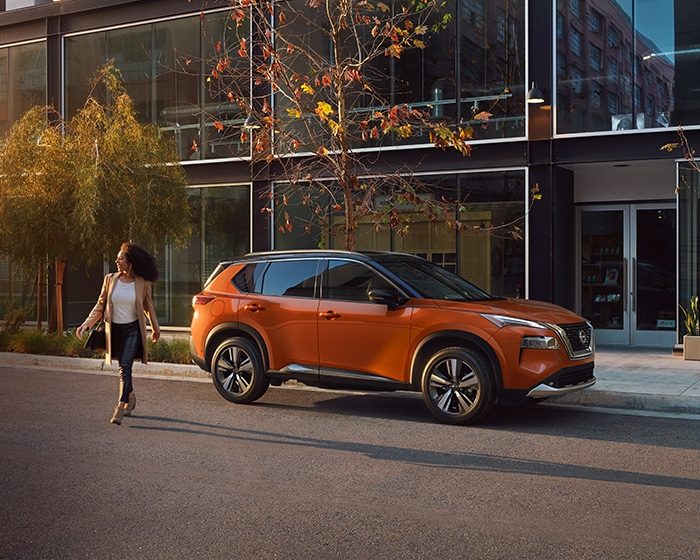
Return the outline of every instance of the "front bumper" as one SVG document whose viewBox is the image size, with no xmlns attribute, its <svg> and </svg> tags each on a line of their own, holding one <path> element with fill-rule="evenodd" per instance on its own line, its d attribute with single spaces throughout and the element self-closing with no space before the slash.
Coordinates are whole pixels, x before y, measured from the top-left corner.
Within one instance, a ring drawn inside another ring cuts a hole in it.
<svg viewBox="0 0 700 560">
<path fill-rule="evenodd" d="M 569 367 L 561 370 L 549 377 L 527 392 L 526 397 L 531 398 L 545 398 L 562 395 L 585 389 L 595 384 L 596 380 L 593 374 L 594 366 L 594 362 L 583 365 Z"/>
</svg>

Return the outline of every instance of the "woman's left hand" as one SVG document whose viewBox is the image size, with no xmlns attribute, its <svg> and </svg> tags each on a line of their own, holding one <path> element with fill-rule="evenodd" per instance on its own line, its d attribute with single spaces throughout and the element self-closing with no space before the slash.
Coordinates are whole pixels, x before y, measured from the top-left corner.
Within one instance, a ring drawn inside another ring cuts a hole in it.
<svg viewBox="0 0 700 560">
<path fill-rule="evenodd" d="M 159 327 L 157 327 L 152 329 L 152 333 L 151 338 L 153 342 L 157 342 L 160 337 L 160 331 Z"/>
</svg>

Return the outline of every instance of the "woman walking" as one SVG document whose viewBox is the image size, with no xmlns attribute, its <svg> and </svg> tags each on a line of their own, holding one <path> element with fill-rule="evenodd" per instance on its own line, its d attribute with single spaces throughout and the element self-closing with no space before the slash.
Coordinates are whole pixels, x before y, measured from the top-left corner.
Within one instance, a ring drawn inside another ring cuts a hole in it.
<svg viewBox="0 0 700 560">
<path fill-rule="evenodd" d="M 147 363 L 148 349 L 146 342 L 146 316 L 148 317 L 152 330 L 152 341 L 157 341 L 161 334 L 152 299 L 152 283 L 158 279 L 158 272 L 155 260 L 145 249 L 133 243 L 122 243 L 116 259 L 117 272 L 105 275 L 100 295 L 96 304 L 84 322 L 75 332 L 81 339 L 88 330 L 103 318 L 105 323 L 106 346 L 105 363 L 111 365 L 113 357 L 118 359 L 120 376 L 119 399 L 110 422 L 120 425 L 124 416 L 130 415 L 136 404 L 132 381 L 132 366 L 135 359 L 140 358 L 143 363 Z"/>
</svg>

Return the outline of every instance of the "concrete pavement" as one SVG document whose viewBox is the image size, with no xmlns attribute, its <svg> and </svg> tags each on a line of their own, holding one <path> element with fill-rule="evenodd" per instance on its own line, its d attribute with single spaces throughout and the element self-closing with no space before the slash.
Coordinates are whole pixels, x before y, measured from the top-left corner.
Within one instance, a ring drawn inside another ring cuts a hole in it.
<svg viewBox="0 0 700 560">
<path fill-rule="evenodd" d="M 685 361 L 682 357 L 674 355 L 667 349 L 631 349 L 597 348 L 595 375 L 598 381 L 592 388 L 552 400 L 548 402 L 573 405 L 605 407 L 700 415 L 700 361 Z M 75 358 L 7 353 L 0 352 L 0 365 L 48 369 L 55 368 L 73 371 L 83 371 L 116 375 L 117 366 L 105 367 L 100 359 Z M 196 366 L 153 362 L 146 365 L 135 363 L 134 374 L 138 377 L 167 377 L 173 379 L 207 381 L 210 377 Z"/>
</svg>

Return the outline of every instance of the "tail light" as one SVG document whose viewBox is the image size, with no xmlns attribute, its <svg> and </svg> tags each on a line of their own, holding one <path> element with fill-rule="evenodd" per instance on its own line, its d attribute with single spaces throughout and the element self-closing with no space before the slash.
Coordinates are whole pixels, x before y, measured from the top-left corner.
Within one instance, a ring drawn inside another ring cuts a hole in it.
<svg viewBox="0 0 700 560">
<path fill-rule="evenodd" d="M 210 296 L 199 294 L 200 295 L 195 295 L 192 300 L 192 306 L 194 307 L 198 305 L 205 305 L 215 299 L 214 296 Z"/>
</svg>

